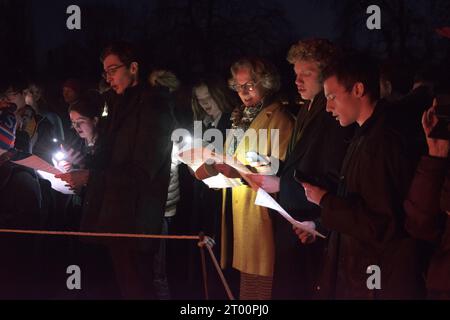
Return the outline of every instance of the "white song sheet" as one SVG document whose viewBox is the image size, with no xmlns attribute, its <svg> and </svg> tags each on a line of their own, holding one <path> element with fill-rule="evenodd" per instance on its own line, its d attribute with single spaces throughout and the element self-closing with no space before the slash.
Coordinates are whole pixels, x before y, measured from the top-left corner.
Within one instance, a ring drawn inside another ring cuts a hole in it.
<svg viewBox="0 0 450 320">
<path fill-rule="evenodd" d="M 257 193 L 257 196 L 255 202 L 256 205 L 261 206 L 272 209 L 276 211 L 288 221 L 293 225 L 311 234 L 324 238 L 326 238 L 325 236 L 313 229 L 312 229 L 305 224 L 296 220 L 283 209 L 266 191 L 260 188 Z"/>
</svg>

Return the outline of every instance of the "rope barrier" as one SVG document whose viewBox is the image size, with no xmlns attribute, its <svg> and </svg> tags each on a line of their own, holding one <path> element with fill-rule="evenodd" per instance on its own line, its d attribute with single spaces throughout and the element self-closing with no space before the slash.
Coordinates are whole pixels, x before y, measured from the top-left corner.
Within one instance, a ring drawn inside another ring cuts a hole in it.
<svg viewBox="0 0 450 320">
<path fill-rule="evenodd" d="M 230 300 L 234 300 L 234 297 L 212 250 L 212 247 L 214 242 L 211 237 L 205 236 L 202 232 L 199 236 L 177 235 L 159 235 L 137 234 L 111 233 L 78 232 L 62 231 L 25 230 L 11 229 L 0 229 L 0 234 L 19 234 L 40 235 L 63 236 L 101 237 L 120 238 L 158 239 L 183 240 L 197 240 L 200 249 L 202 262 L 202 272 L 204 284 L 205 296 L 207 301 L 209 298 L 207 276 L 204 248 L 206 247 L 216 270 L 218 273 L 228 297 Z"/>
<path fill-rule="evenodd" d="M 155 239 L 164 239 L 187 240 L 200 240 L 200 236 L 189 236 L 185 235 L 179 236 L 159 235 L 137 234 L 110 233 L 101 233 L 79 232 L 51 231 L 27 230 L 1 229 L 0 228 L 0 233 L 23 234 L 31 234 L 48 235 L 71 236 L 101 237 L 107 237 L 130 238 Z"/>
</svg>

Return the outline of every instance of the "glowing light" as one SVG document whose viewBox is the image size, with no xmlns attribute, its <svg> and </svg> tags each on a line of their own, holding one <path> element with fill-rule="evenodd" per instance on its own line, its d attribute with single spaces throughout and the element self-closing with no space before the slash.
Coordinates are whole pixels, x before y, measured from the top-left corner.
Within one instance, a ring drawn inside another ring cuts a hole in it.
<svg viewBox="0 0 450 320">
<path fill-rule="evenodd" d="M 54 158 L 58 161 L 61 161 L 65 159 L 65 154 L 62 152 L 60 151 L 54 154 Z"/>
<path fill-rule="evenodd" d="M 108 117 L 108 107 L 106 103 L 105 104 L 103 110 L 102 117 L 105 118 L 103 117 Z"/>
</svg>

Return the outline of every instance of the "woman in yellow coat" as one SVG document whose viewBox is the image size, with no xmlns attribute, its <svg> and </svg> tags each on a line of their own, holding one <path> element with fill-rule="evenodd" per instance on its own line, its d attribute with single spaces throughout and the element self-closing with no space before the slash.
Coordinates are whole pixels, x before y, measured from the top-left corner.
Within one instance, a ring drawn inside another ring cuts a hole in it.
<svg viewBox="0 0 450 320">
<path fill-rule="evenodd" d="M 279 101 L 273 98 L 275 92 L 279 90 L 280 83 L 278 74 L 273 66 L 265 60 L 256 58 L 239 60 L 231 68 L 232 78 L 230 82 L 231 88 L 237 91 L 243 103 L 243 108 L 238 112 L 233 112 L 234 118 L 232 135 L 228 135 L 228 148 L 227 153 L 246 165 L 251 165 L 254 159 L 249 159 L 249 155 L 258 155 L 270 161 L 270 165 L 264 167 L 271 170 L 266 174 L 277 174 L 279 161 L 284 160 L 294 124 L 294 119 Z M 227 239 L 226 225 L 223 223 L 222 242 L 222 266 L 227 266 L 228 262 L 232 262 L 232 266 L 241 272 L 240 298 L 246 300 L 271 298 L 272 279 L 274 262 L 274 243 L 272 222 L 268 209 L 255 205 L 256 191 L 246 185 L 232 189 L 232 211 L 233 239 Z M 236 172 L 226 165 L 216 165 L 216 169 L 226 175 L 236 177 Z M 227 245 L 233 245 L 232 256 L 227 256 Z M 227 208 L 223 208 L 224 216 Z"/>
</svg>

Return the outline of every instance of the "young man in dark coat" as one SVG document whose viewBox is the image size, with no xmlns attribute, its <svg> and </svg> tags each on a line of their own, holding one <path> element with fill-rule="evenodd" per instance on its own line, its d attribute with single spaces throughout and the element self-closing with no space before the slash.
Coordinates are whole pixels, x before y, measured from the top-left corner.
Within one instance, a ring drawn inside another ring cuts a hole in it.
<svg viewBox="0 0 450 320">
<path fill-rule="evenodd" d="M 105 71 L 104 76 L 114 92 L 107 122 L 104 127 L 105 144 L 97 157 L 97 163 L 94 169 L 79 171 L 60 176 L 76 189 L 87 184 L 81 227 L 83 231 L 144 234 L 160 234 L 168 188 L 171 161 L 173 120 L 169 106 L 168 97 L 156 89 L 152 90 L 144 83 L 139 82 L 139 63 L 134 49 L 129 43 L 114 43 L 105 49 L 101 57 Z M 107 242 L 109 247 L 122 297 L 126 299 L 155 299 L 152 276 L 153 252 L 157 247 L 154 241 L 136 241 L 115 239 Z"/>
<path fill-rule="evenodd" d="M 330 276 L 323 282 L 323 288 L 330 286 L 331 296 L 340 299 L 406 299 L 422 297 L 421 271 L 419 258 L 418 243 L 409 237 L 403 226 L 404 219 L 403 202 L 410 184 L 413 171 L 406 155 L 403 139 L 386 116 L 383 105 L 379 104 L 379 80 L 377 64 L 364 55 L 351 55 L 338 60 L 325 73 L 324 89 L 327 100 L 327 109 L 344 128 L 356 122 L 359 127 L 346 154 L 341 173 L 341 183 L 337 195 L 323 188 L 307 183 L 303 183 L 307 198 L 312 202 L 322 207 L 321 216 L 323 225 L 336 233 L 331 235 L 328 250 L 327 268 L 322 277 Z"/>
</svg>

